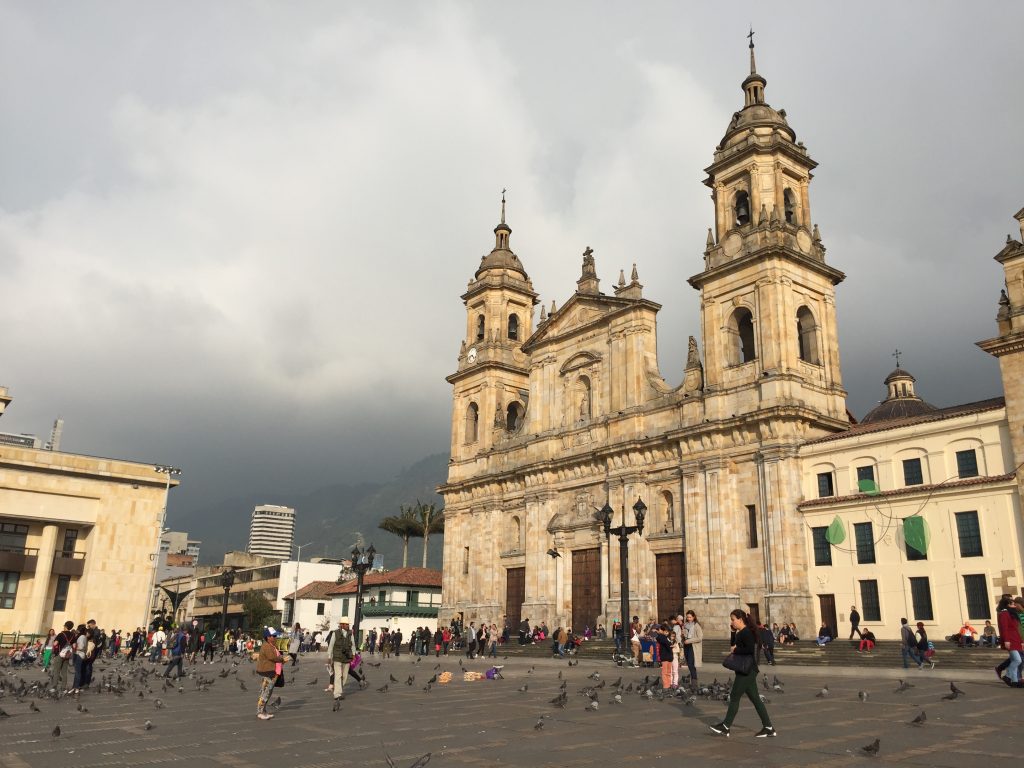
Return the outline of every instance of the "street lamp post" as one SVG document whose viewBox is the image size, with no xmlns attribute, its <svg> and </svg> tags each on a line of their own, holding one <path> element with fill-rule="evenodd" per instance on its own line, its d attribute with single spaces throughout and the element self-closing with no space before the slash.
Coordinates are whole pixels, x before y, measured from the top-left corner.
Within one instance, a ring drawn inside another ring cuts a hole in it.
<svg viewBox="0 0 1024 768">
<path fill-rule="evenodd" d="M 154 465 L 155 472 L 166 475 L 164 504 L 162 510 L 156 538 L 156 546 L 153 558 L 153 576 L 146 604 L 146 613 L 144 621 L 144 627 L 148 628 L 152 619 L 150 613 L 156 591 L 157 578 L 159 567 L 162 536 L 165 530 L 170 485 L 173 477 L 180 475 L 182 470 L 180 468 L 168 465 Z"/>
<path fill-rule="evenodd" d="M 622 524 L 613 528 L 611 525 L 613 516 L 613 511 L 609 503 L 605 504 L 601 511 L 606 538 L 610 539 L 613 534 L 618 537 L 620 554 L 620 605 L 622 628 L 624 639 L 628 638 L 626 627 L 628 626 L 630 613 L 629 607 L 628 536 L 633 533 L 642 535 L 647 507 L 639 497 L 633 506 L 636 522 L 636 526 L 627 526 L 625 516 L 625 501 L 622 510 Z"/>
<path fill-rule="evenodd" d="M 220 630 L 220 635 L 223 640 L 223 638 L 227 628 L 226 624 L 229 594 L 235 581 L 235 574 L 233 569 L 227 569 L 222 572 L 219 578 L 219 583 L 224 592 L 223 597 Z"/>
<path fill-rule="evenodd" d="M 309 546 L 315 542 L 308 542 L 302 545 L 297 545 L 297 556 L 294 580 L 294 588 L 290 621 L 289 623 L 294 624 L 297 610 L 297 595 L 299 587 L 299 569 L 301 561 L 301 552 L 304 547 Z"/>
<path fill-rule="evenodd" d="M 355 603 L 355 612 L 352 630 L 357 648 L 360 642 L 359 635 L 362 614 L 363 590 L 363 582 L 365 573 L 372 568 L 374 558 L 376 553 L 375 549 L 372 544 L 364 551 L 357 546 L 352 549 L 352 570 L 356 573 L 357 581 L 357 591 Z"/>
</svg>

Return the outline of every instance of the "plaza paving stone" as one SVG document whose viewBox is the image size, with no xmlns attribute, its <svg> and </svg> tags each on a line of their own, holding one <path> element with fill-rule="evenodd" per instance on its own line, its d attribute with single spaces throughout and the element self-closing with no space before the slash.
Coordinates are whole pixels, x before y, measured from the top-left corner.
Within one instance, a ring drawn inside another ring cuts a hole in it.
<svg viewBox="0 0 1024 768">
<path fill-rule="evenodd" d="M 205 766 L 385 766 L 384 747 L 401 768 L 430 751 L 430 766 L 590 766 L 610 763 L 656 765 L 858 766 L 862 765 L 971 766 L 1017 759 L 1024 693 L 999 684 L 992 672 L 855 668 L 764 668 L 784 681 L 785 693 L 765 692 L 778 738 L 753 739 L 760 725 L 749 701 L 743 703 L 729 739 L 713 735 L 707 727 L 724 716 L 725 704 L 701 699 L 692 707 L 677 699 L 647 701 L 634 694 L 615 706 L 607 687 L 600 692 L 600 710 L 586 712 L 587 699 L 578 693 L 596 670 L 609 685 L 621 675 L 625 684 L 658 674 L 656 669 L 621 669 L 608 662 L 585 660 L 571 669 L 564 660 L 499 658 L 506 680 L 463 682 L 458 656 L 414 662 L 406 655 L 367 669 L 371 688 L 359 692 L 352 683 L 340 710 L 333 713 L 323 656 L 306 655 L 289 675 L 274 720 L 258 721 L 254 714 L 259 682 L 249 661 L 186 667 L 187 672 L 216 680 L 208 691 L 197 691 L 195 679 L 182 680 L 183 692 L 162 690 L 154 677 L 142 699 L 135 688 L 121 696 L 90 692 L 58 701 L 30 698 L 17 702 L 10 692 L 0 698 L 0 706 L 11 716 L 0 719 L 0 764 L 3 768 L 201 764 Z M 423 690 L 437 663 L 455 674 L 451 683 Z M 42 673 L 2 669 L 5 684 L 42 679 Z M 559 671 L 568 683 L 569 702 L 564 710 L 548 704 L 558 692 Z M 726 680 L 729 672 L 708 662 L 702 669 L 702 680 Z M 126 666 L 107 662 L 96 669 L 95 682 Z M 859 747 L 881 738 L 879 757 L 864 756 Z M 954 701 L 945 700 L 952 679 L 968 694 Z M 468 670 L 486 671 L 489 662 L 462 660 Z M 923 709 L 928 717 L 923 728 L 907 725 Z M 899 677 L 915 685 L 905 693 L 894 693 Z M 391 676 L 398 678 L 385 693 L 376 692 Z M 814 697 L 826 683 L 831 691 L 827 698 Z M 857 700 L 859 690 L 869 691 L 867 704 Z M 231 671 L 227 679 L 216 676 L 223 668 Z M 533 727 L 543 715 L 544 729 Z M 61 737 L 50 734 L 59 723 Z M 42 711 L 33 714 L 30 700 Z M 414 685 L 403 683 L 413 673 Z"/>
</svg>

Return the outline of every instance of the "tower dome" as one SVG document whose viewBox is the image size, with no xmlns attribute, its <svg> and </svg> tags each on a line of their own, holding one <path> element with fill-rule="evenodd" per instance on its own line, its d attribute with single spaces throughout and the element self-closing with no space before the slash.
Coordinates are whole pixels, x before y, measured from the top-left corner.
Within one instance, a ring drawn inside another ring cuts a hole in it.
<svg viewBox="0 0 1024 768">
<path fill-rule="evenodd" d="M 788 138 L 790 142 L 796 142 L 796 133 L 787 123 L 785 110 L 775 110 L 765 100 L 766 79 L 756 71 L 752 31 L 750 36 L 750 73 L 741 85 L 744 95 L 744 108 L 734 113 L 726 132 L 718 147 L 719 150 L 747 141 L 747 136 L 751 133 L 777 133 Z"/>
<path fill-rule="evenodd" d="M 887 397 L 861 420 L 861 423 L 879 422 L 922 415 L 936 410 L 936 407 L 924 401 L 916 395 L 914 387 L 916 380 L 909 372 L 898 366 L 885 378 L 884 383 L 887 388 Z"/>
<path fill-rule="evenodd" d="M 525 269 L 518 257 L 510 248 L 510 239 L 511 229 L 506 222 L 505 211 L 505 195 L 503 190 L 501 205 L 501 215 L 499 224 L 494 228 L 495 238 L 495 245 L 490 253 L 482 257 L 480 266 L 474 275 L 477 279 L 486 271 L 490 269 L 506 269 L 520 273 L 524 279 L 528 279 Z"/>
</svg>

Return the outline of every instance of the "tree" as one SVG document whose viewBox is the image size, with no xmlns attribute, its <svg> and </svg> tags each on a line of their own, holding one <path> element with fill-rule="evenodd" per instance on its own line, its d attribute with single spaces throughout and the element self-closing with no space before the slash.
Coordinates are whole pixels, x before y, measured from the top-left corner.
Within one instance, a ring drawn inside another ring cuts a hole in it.
<svg viewBox="0 0 1024 768">
<path fill-rule="evenodd" d="M 402 567 L 408 567 L 408 553 L 409 541 L 411 537 L 421 535 L 417 533 L 418 527 L 414 508 L 406 505 L 400 505 L 400 515 L 386 517 L 379 523 L 378 527 L 401 538 L 403 543 L 403 560 Z"/>
<path fill-rule="evenodd" d="M 436 509 L 434 504 L 423 504 L 418 499 L 414 511 L 417 527 L 414 536 L 423 538 L 422 567 L 426 568 L 427 564 L 429 540 L 431 534 L 444 533 L 444 511 Z"/>
<path fill-rule="evenodd" d="M 242 607 L 246 616 L 248 627 L 253 629 L 263 627 L 275 612 L 273 605 L 262 591 L 254 590 L 250 590 L 245 594 Z"/>
</svg>

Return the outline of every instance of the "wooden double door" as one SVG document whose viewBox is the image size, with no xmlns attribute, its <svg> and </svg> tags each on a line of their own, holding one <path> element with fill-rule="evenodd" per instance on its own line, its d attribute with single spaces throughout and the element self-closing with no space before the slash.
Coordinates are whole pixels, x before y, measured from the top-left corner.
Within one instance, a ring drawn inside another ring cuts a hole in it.
<svg viewBox="0 0 1024 768">
<path fill-rule="evenodd" d="M 663 621 L 683 613 L 683 600 L 686 593 L 685 566 L 685 554 L 681 552 L 657 554 L 655 559 L 656 569 L 657 611 L 656 620 Z"/>
<path fill-rule="evenodd" d="M 518 632 L 520 623 L 522 619 L 522 606 L 525 600 L 525 567 L 507 569 L 506 576 L 506 620 L 513 636 Z"/>
<path fill-rule="evenodd" d="M 595 629 L 598 617 L 601 613 L 601 560 L 599 548 L 572 551 L 572 571 L 571 575 L 572 591 L 572 631 L 581 634 L 588 625 L 591 630 Z"/>
</svg>

